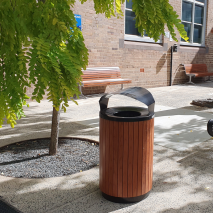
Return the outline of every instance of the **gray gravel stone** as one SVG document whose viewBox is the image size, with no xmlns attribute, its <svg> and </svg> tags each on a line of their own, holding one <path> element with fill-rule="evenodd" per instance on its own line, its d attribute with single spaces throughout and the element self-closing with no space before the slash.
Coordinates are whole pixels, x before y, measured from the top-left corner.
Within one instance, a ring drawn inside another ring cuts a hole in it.
<svg viewBox="0 0 213 213">
<path fill-rule="evenodd" d="M 97 143 L 93 145 L 89 142 L 76 139 L 59 139 L 59 144 L 57 154 L 53 156 L 48 156 L 49 149 L 49 145 L 50 139 L 40 139 L 34 140 L 21 142 L 9 145 L 5 147 L 0 148 L 0 174 L 6 176 L 10 177 L 31 178 L 42 178 L 55 177 L 73 174 L 81 171 L 85 171 L 99 164 L 99 147 Z"/>
</svg>

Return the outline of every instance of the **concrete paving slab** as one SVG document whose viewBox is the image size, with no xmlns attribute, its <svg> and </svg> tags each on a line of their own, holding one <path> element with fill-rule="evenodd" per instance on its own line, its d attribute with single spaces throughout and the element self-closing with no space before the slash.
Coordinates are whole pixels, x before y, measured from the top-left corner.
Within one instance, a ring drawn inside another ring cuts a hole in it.
<svg viewBox="0 0 213 213">
<path fill-rule="evenodd" d="M 209 119 L 211 115 L 209 113 L 197 112 L 190 110 L 175 108 L 165 107 L 161 110 L 156 112 L 155 117 L 155 138 L 154 140 L 156 144 L 169 148 L 181 151 L 183 151 L 195 146 L 202 142 L 203 142 L 211 138 L 207 132 L 207 124 Z M 162 107 L 156 106 L 160 109 Z"/>
</svg>

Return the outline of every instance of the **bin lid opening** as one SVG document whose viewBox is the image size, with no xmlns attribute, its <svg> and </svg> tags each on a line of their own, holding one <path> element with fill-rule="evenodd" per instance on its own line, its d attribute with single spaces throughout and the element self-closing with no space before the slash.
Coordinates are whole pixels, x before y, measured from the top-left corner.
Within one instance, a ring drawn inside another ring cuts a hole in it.
<svg viewBox="0 0 213 213">
<path fill-rule="evenodd" d="M 119 117 L 134 117 L 141 116 L 141 113 L 136 111 L 119 111 L 121 112 L 116 112 L 112 115 Z"/>
</svg>

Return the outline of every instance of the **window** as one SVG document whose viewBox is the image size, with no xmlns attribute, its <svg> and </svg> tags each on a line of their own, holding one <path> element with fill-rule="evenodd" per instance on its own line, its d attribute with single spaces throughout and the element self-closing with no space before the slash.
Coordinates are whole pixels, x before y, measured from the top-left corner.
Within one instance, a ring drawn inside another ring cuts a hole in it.
<svg viewBox="0 0 213 213">
<path fill-rule="evenodd" d="M 205 34 L 206 14 L 206 4 L 207 6 L 206 0 L 182 0 L 182 24 L 183 24 L 189 38 L 189 43 L 185 42 L 185 40 L 181 38 L 181 44 L 191 45 L 204 46 L 205 42 Z"/>
<path fill-rule="evenodd" d="M 129 0 L 129 2 L 126 0 L 125 9 L 125 40 L 139 41 L 150 42 L 155 42 L 154 40 L 149 37 L 148 36 L 145 32 L 144 30 L 144 33 L 142 35 L 140 34 L 135 26 L 136 20 L 133 18 L 135 18 L 135 14 L 132 10 L 132 0 Z M 160 43 L 161 41 L 161 39 L 158 39 L 160 40 L 156 43 Z"/>
</svg>

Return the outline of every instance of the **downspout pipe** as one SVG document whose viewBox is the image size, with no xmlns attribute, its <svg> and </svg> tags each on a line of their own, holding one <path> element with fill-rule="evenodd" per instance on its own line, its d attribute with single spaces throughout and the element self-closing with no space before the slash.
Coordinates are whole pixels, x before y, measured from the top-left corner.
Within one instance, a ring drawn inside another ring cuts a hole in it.
<svg viewBox="0 0 213 213">
<path fill-rule="evenodd" d="M 168 86 L 172 86 L 172 70 L 173 56 L 173 52 L 177 52 L 178 47 L 177 44 L 173 44 L 175 45 L 171 46 L 171 54 L 170 67 L 170 85 Z"/>
<path fill-rule="evenodd" d="M 172 86 L 172 66 L 173 62 L 172 64 L 173 60 L 173 46 L 171 46 L 171 54 L 170 67 L 170 85 L 168 86 Z"/>
</svg>

